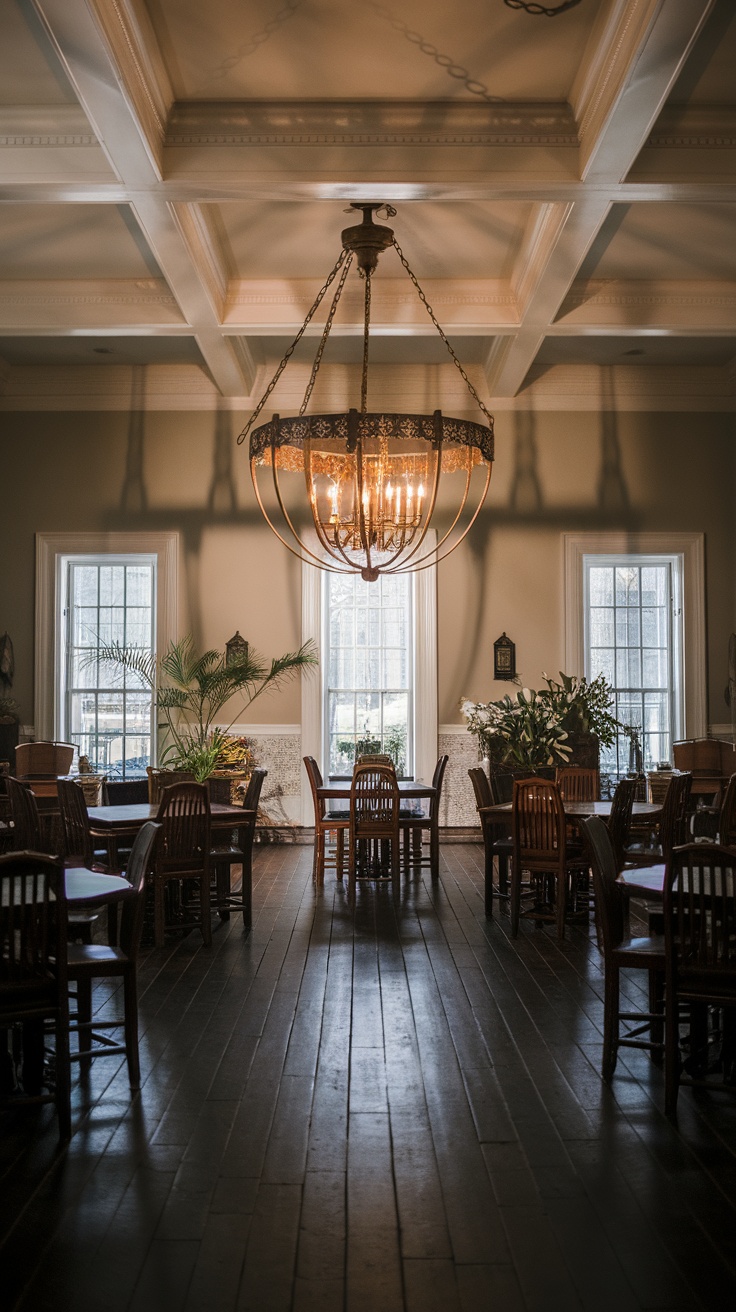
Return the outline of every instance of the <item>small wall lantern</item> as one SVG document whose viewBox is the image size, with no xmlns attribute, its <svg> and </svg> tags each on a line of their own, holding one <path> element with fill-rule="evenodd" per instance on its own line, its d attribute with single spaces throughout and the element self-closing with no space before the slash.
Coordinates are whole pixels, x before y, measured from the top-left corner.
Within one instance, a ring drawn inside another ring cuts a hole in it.
<svg viewBox="0 0 736 1312">
<path fill-rule="evenodd" d="M 225 649 L 226 653 L 226 665 L 229 666 L 247 660 L 249 648 L 248 642 L 243 639 L 239 631 L 236 632 L 231 639 L 227 641 Z"/>
<path fill-rule="evenodd" d="M 516 676 L 515 644 L 509 639 L 504 631 L 494 644 L 494 680 L 513 680 Z"/>
</svg>

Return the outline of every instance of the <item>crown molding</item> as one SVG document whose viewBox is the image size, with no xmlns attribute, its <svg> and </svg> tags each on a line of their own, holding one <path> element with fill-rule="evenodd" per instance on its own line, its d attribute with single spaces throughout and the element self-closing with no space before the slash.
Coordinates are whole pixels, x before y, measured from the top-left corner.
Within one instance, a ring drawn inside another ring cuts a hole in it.
<svg viewBox="0 0 736 1312">
<path fill-rule="evenodd" d="M 401 145 L 472 146 L 533 145 L 578 147 L 576 126 L 567 103 L 498 105 L 400 101 L 252 102 L 177 102 L 170 113 L 166 134 L 167 147 L 196 146 L 374 146 Z"/>
<path fill-rule="evenodd" d="M 736 109 L 727 105 L 681 106 L 677 105 L 665 105 L 647 141 L 647 147 L 661 148 L 732 149 L 736 144 Z"/>
<path fill-rule="evenodd" d="M 76 105 L 51 106 L 0 106 L 0 147 L 7 148 L 61 147 L 97 147 L 99 143 L 84 112 Z"/>
<path fill-rule="evenodd" d="M 87 0 L 100 30 L 104 35 L 108 48 L 120 74 L 124 86 L 134 105 L 136 117 L 144 129 L 149 140 L 157 142 L 159 153 L 164 144 L 167 121 L 174 96 L 166 67 L 147 10 L 141 0 Z"/>
</svg>

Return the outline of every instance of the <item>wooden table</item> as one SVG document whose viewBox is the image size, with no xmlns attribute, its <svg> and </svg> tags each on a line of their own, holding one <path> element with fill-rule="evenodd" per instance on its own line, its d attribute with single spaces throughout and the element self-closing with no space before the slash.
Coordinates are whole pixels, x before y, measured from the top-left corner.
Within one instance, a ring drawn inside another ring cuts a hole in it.
<svg viewBox="0 0 736 1312">
<path fill-rule="evenodd" d="M 666 866 L 662 863 L 649 866 L 625 869 L 618 875 L 617 882 L 628 895 L 653 900 L 662 900 Z"/>
<path fill-rule="evenodd" d="M 582 801 L 563 801 L 564 815 L 574 822 L 596 815 L 606 820 L 610 817 L 612 800 L 586 802 Z M 632 819 L 655 821 L 659 819 L 662 809 L 661 805 L 647 802 L 633 802 Z M 512 802 L 508 801 L 485 808 L 483 813 L 496 820 L 510 819 L 512 812 Z"/>
<path fill-rule="evenodd" d="M 135 892 L 129 882 L 123 877 L 92 871 L 86 868 L 70 868 L 64 870 L 66 898 L 68 903 L 101 904 L 123 900 Z M 7 883 L 3 883 L 3 905 L 7 907 Z M 27 876 L 31 881 L 34 876 Z"/>
<path fill-rule="evenodd" d="M 344 807 L 329 808 L 338 810 L 343 809 L 348 810 L 349 806 L 352 778 L 329 780 L 318 789 L 318 796 L 325 799 L 341 801 L 345 803 Z M 419 780 L 402 779 L 398 781 L 398 785 L 401 803 L 410 800 L 427 800 L 432 798 L 435 793 L 434 787 Z"/>
</svg>

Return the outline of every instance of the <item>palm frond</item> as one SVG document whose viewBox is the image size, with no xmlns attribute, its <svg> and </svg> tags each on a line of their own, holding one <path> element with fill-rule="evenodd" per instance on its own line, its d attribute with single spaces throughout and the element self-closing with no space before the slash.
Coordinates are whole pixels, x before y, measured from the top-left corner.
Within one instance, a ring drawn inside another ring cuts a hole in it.
<svg viewBox="0 0 736 1312">
<path fill-rule="evenodd" d="M 135 647 L 126 647 L 118 643 L 112 643 L 96 648 L 92 648 L 82 662 L 84 666 L 89 666 L 98 659 L 105 664 L 110 664 L 137 675 L 151 690 L 156 687 L 157 665 L 155 656 L 148 649 Z"/>
</svg>

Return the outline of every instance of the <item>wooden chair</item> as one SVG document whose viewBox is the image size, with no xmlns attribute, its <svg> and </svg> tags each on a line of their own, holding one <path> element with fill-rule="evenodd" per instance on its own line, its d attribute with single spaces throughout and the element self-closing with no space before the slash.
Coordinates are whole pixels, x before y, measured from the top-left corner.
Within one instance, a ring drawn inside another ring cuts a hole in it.
<svg viewBox="0 0 736 1312">
<path fill-rule="evenodd" d="M 484 878 L 485 888 L 485 916 L 491 919 L 493 915 L 493 895 L 507 900 L 508 896 L 508 865 L 512 849 L 512 843 L 505 830 L 507 826 L 501 825 L 489 815 L 490 808 L 496 804 L 491 782 L 482 767 L 472 767 L 468 772 L 473 788 L 483 836 L 485 864 Z M 498 866 L 498 884 L 494 884 L 494 865 L 497 860 Z"/>
<path fill-rule="evenodd" d="M 355 767 L 351 787 L 350 804 L 348 875 L 350 896 L 354 895 L 356 877 L 384 877 L 389 861 L 394 895 L 398 896 L 400 889 L 400 796 L 394 768 L 383 765 L 368 765 Z"/>
<path fill-rule="evenodd" d="M 638 783 L 637 777 L 621 778 L 616 788 L 612 802 L 607 828 L 614 854 L 617 872 L 624 868 L 626 860 L 625 853 L 629 839 L 634 801 Z"/>
<path fill-rule="evenodd" d="M 560 790 L 560 795 L 563 801 L 581 801 L 586 802 L 600 800 L 600 774 L 598 769 L 585 767 L 567 765 L 558 767 L 556 771 L 556 782 Z"/>
<path fill-rule="evenodd" d="M 27 783 L 8 777 L 7 781 L 13 824 L 13 850 L 42 851 L 47 844 L 44 838 L 44 828 L 35 795 Z M 80 938 L 83 942 L 91 943 L 98 916 L 96 911 L 75 905 L 73 909 L 68 909 L 67 921 L 70 938 Z M 65 865 L 71 864 L 65 860 Z M 114 915 L 112 921 L 114 928 Z"/>
<path fill-rule="evenodd" d="M 71 1136 L 71 1125 L 66 902 L 63 865 L 57 858 L 26 851 L 0 856 L 0 1030 L 22 1021 L 24 1027 L 23 1078 L 24 1092 L 31 1103 L 55 1101 L 59 1121 L 60 1139 L 66 1142 Z M 53 1023 L 55 1038 L 55 1087 L 53 1093 L 43 1093 L 43 1026 L 48 1020 Z"/>
<path fill-rule="evenodd" d="M 721 846 L 730 847 L 736 847 L 736 774 L 732 774 L 726 786 L 720 810 L 718 825 L 718 841 Z"/>
<path fill-rule="evenodd" d="M 43 850 L 42 823 L 36 799 L 30 787 L 25 783 L 9 775 L 6 782 L 13 828 L 13 850 L 18 851 L 26 850 L 39 851 Z"/>
<path fill-rule="evenodd" d="M 630 938 L 626 932 L 625 894 L 618 884 L 615 852 L 605 823 L 600 816 L 590 816 L 582 822 L 581 831 L 589 856 L 594 887 L 596 924 L 599 946 L 603 954 L 605 973 L 604 1000 L 604 1030 L 602 1076 L 607 1082 L 614 1076 L 619 1047 L 643 1048 L 660 1055 L 663 1048 L 664 1008 L 665 946 L 662 936 Z M 620 973 L 622 969 L 647 970 L 649 977 L 649 1012 L 622 1012 L 620 1008 Z M 633 1023 L 633 1027 L 621 1033 L 621 1022 Z M 641 1038 L 649 1031 L 649 1039 Z"/>
<path fill-rule="evenodd" d="M 664 888 L 664 917 L 666 961 L 665 1111 L 667 1115 L 675 1115 L 683 1066 L 679 1046 L 680 1007 L 683 1003 L 689 1005 L 691 1018 L 691 1067 L 693 1082 L 699 1083 L 698 1032 L 705 1039 L 703 1019 L 706 1007 L 717 1007 L 724 1011 L 723 1041 L 719 1060 L 726 1075 L 732 1072 L 736 1059 L 736 1026 L 733 1021 L 736 1001 L 736 852 L 721 845 L 698 843 L 678 847 L 670 854 Z"/>
<path fill-rule="evenodd" d="M 657 838 L 652 842 L 627 844 L 625 851 L 625 861 L 627 865 L 636 866 L 659 864 L 668 860 L 674 847 L 685 842 L 688 835 L 688 808 L 692 778 L 688 772 L 677 775 L 673 775 L 668 785 L 662 808 L 661 817 L 657 826 Z"/>
<path fill-rule="evenodd" d="M 439 756 L 433 773 L 432 786 L 435 790 L 429 802 L 428 811 L 412 811 L 403 805 L 400 810 L 400 829 L 403 834 L 405 868 L 409 868 L 410 863 L 417 867 L 426 866 L 431 871 L 431 877 L 434 881 L 439 878 L 439 819 L 442 788 L 445 771 L 449 759 L 447 755 Z M 422 856 L 422 836 L 425 829 L 429 834 L 429 853 L 427 857 Z"/>
<path fill-rule="evenodd" d="M 311 789 L 314 809 L 314 823 L 315 833 L 312 877 L 317 884 L 324 883 L 324 875 L 327 868 L 336 869 L 337 880 L 342 880 L 344 864 L 344 837 L 349 828 L 349 811 L 328 810 L 325 799 L 319 796 L 318 791 L 323 785 L 323 778 L 316 759 L 307 755 L 303 759 Z M 332 831 L 336 834 L 336 842 L 334 855 L 327 847 L 326 838 Z"/>
<path fill-rule="evenodd" d="M 559 790 L 555 782 L 534 778 L 514 782 L 512 807 L 511 933 L 514 937 L 518 934 L 521 906 L 523 871 L 532 875 L 536 904 L 523 914 L 531 919 L 556 921 L 558 938 L 564 938 L 565 917 L 568 904 L 568 886 L 582 872 L 588 869 L 587 857 L 569 854 L 567 846 L 565 814 Z M 549 893 L 554 896 L 554 911 L 549 906 Z"/>
<path fill-rule="evenodd" d="M 185 929 L 200 928 L 206 946 L 211 946 L 212 936 L 210 913 L 210 865 L 211 833 L 209 795 L 206 785 L 193 782 L 182 782 L 165 789 L 160 800 L 156 821 L 162 825 L 162 831 L 155 850 L 153 866 L 154 913 L 154 942 L 156 947 L 163 946 L 166 928 Z M 188 886 L 196 883 L 199 894 L 199 918 L 187 918 Z M 177 905 L 177 919 L 172 913 L 166 918 L 166 891 L 172 892 L 171 903 Z M 167 886 L 175 883 L 176 887 L 170 891 Z"/>
<path fill-rule="evenodd" d="M 70 1030 L 78 1035 L 78 1051 L 72 1054 L 72 1060 L 79 1060 L 81 1070 L 87 1070 L 95 1057 L 125 1054 L 131 1088 L 136 1089 L 140 1084 L 138 1041 L 137 963 L 143 925 L 146 888 L 145 880 L 155 843 L 162 826 L 154 822 L 146 822 L 138 832 L 132 847 L 127 873 L 128 880 L 136 891 L 136 897 L 127 898 L 123 905 L 120 920 L 119 946 L 98 945 L 71 945 L 68 949 L 68 982 L 76 984 L 77 1013 Z M 124 1012 L 123 1018 L 107 1020 L 92 1017 L 92 985 L 97 979 L 122 979 Z M 101 1032 L 123 1027 L 125 1040 L 122 1045 Z"/>
<path fill-rule="evenodd" d="M 214 869 L 215 903 L 221 919 L 229 919 L 231 907 L 242 910 L 245 929 L 252 926 L 252 851 L 261 789 L 267 773 L 264 768 L 253 769 L 244 800 L 244 823 L 237 826 L 239 844 L 226 844 L 215 842 L 210 851 L 210 858 Z M 231 869 L 234 864 L 242 865 L 241 891 L 239 897 L 231 892 Z"/>
<path fill-rule="evenodd" d="M 63 856 L 67 864 L 73 863 L 112 874 L 112 869 L 106 846 L 102 846 L 103 836 L 93 830 L 90 823 L 87 805 L 82 789 L 75 781 L 59 779 L 58 784 L 58 797 Z M 96 845 L 95 839 L 100 840 L 100 846 Z"/>
</svg>

